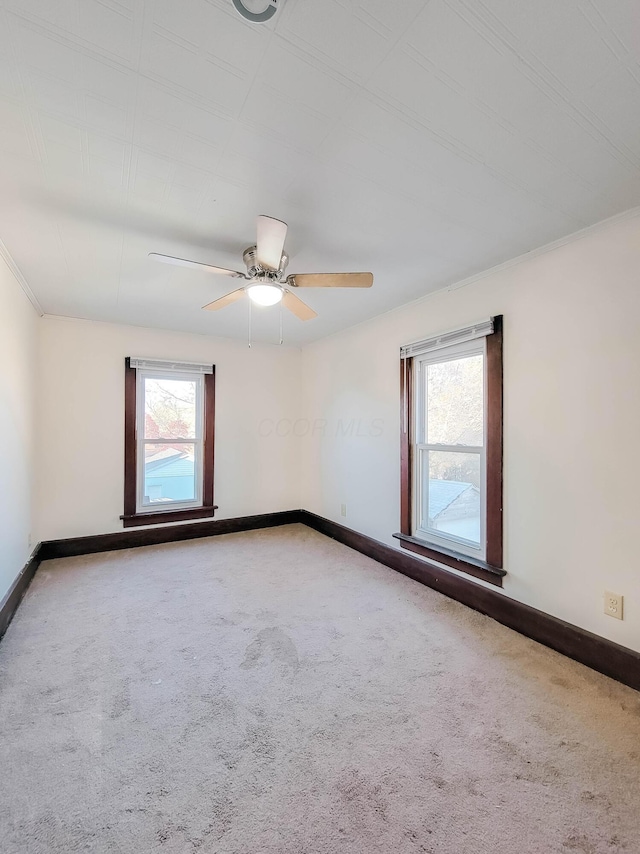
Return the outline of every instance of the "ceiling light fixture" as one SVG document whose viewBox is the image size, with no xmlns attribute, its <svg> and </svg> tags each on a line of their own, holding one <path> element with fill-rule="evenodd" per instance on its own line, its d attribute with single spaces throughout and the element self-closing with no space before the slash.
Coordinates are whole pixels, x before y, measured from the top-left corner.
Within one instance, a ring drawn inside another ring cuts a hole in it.
<svg viewBox="0 0 640 854">
<path fill-rule="evenodd" d="M 283 292 L 281 288 L 276 285 L 264 284 L 258 284 L 247 287 L 247 293 L 252 301 L 257 304 L 263 306 L 271 306 L 276 304 L 282 300 Z"/>
<path fill-rule="evenodd" d="M 242 17 L 254 23 L 260 23 L 268 21 L 276 13 L 278 6 L 282 4 L 282 0 L 232 0 L 233 4 Z"/>
</svg>

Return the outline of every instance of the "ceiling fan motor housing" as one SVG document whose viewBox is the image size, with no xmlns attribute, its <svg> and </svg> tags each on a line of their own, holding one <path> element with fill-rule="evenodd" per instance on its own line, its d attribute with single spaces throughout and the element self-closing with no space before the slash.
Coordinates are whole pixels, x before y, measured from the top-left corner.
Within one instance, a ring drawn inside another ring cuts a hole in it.
<svg viewBox="0 0 640 854">
<path fill-rule="evenodd" d="M 265 281 L 278 282 L 283 276 L 289 260 L 287 253 L 283 252 L 281 258 L 279 269 L 275 271 L 263 266 L 258 262 L 257 255 L 257 246 L 249 246 L 243 253 L 243 260 L 247 268 L 247 274 L 249 278 L 258 278 Z"/>
</svg>

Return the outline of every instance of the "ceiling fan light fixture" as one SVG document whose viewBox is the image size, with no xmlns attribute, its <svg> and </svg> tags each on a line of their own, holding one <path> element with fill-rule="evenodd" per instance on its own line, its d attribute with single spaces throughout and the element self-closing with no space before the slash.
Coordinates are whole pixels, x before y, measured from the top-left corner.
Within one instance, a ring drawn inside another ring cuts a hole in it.
<svg viewBox="0 0 640 854">
<path fill-rule="evenodd" d="M 262 306 L 271 306 L 276 304 L 282 300 L 283 292 L 281 288 L 276 285 L 264 284 L 251 285 L 247 289 L 247 293 L 251 300 L 255 303 Z"/>
<path fill-rule="evenodd" d="M 252 302 L 260 306 L 273 306 L 279 304 L 304 322 L 316 318 L 318 314 L 292 291 L 301 288 L 370 288 L 373 283 L 373 274 L 369 272 L 291 274 L 285 278 L 289 257 L 284 248 L 288 227 L 285 222 L 265 215 L 259 215 L 256 222 L 257 243 L 248 247 L 242 255 L 247 269 L 246 273 L 158 253 L 150 253 L 150 257 L 157 261 L 204 270 L 217 274 L 241 279 L 248 283 L 202 307 L 209 311 L 216 311 L 237 301 L 246 293 Z"/>
</svg>

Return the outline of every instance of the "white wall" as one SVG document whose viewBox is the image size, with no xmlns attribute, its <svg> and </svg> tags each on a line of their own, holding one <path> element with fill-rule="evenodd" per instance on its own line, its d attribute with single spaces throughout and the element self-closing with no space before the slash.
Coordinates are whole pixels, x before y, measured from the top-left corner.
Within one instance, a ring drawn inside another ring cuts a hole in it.
<svg viewBox="0 0 640 854">
<path fill-rule="evenodd" d="M 29 521 L 31 368 L 35 315 L 15 285 L 2 279 L 0 323 L 2 409 L 0 459 L 8 488 L 0 491 L 3 561 L 1 584 L 7 586 L 26 559 L 28 533 L 34 531 L 34 541 L 122 530 L 124 357 L 128 355 L 213 361 L 217 367 L 217 403 L 215 495 L 219 518 L 303 507 L 397 547 L 391 535 L 399 528 L 399 346 L 406 342 L 465 325 L 493 314 L 505 315 L 505 594 L 640 651 L 640 579 L 635 538 L 639 512 L 640 456 L 636 448 L 640 429 L 640 216 L 599 227 L 561 247 L 402 308 L 300 350 L 246 343 L 140 328 L 54 318 L 39 320 L 41 336 L 35 528 Z M 602 597 L 606 588 L 625 596 L 625 621 L 604 616 Z M 347 504 L 347 518 L 340 517 L 340 504 Z"/>
<path fill-rule="evenodd" d="M 244 342 L 141 328 L 58 318 L 42 319 L 40 372 L 41 396 L 37 482 L 37 535 L 40 540 L 122 531 L 123 490 L 124 360 L 126 356 L 213 362 L 216 366 L 216 424 L 215 503 L 219 505 L 216 519 L 299 508 L 300 504 L 299 483 L 299 444 L 277 436 L 271 425 L 280 419 L 297 417 L 300 394 L 300 352 L 292 348 L 255 344 L 250 350 Z"/>
<path fill-rule="evenodd" d="M 303 507 L 395 546 L 391 535 L 399 529 L 399 345 L 498 314 L 504 314 L 505 366 L 505 594 L 640 651 L 640 561 L 636 536 L 640 526 L 640 220 L 639 216 L 602 227 L 564 246 L 491 274 L 469 285 L 442 292 L 303 349 L 304 406 L 310 427 L 304 443 Z M 603 590 L 624 594 L 626 613 L 622 622 L 603 615 Z M 347 519 L 340 517 L 340 503 L 347 503 Z"/>
<path fill-rule="evenodd" d="M 39 317 L 4 261 L 0 257 L 0 601 L 3 598 L 28 559 L 31 552 L 30 538 L 32 531 L 32 486 L 33 480 L 37 331 Z"/>
</svg>

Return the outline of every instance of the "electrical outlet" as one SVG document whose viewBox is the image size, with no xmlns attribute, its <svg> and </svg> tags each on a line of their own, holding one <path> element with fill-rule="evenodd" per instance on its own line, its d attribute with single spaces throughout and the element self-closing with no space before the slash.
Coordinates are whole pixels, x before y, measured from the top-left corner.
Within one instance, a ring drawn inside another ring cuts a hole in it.
<svg viewBox="0 0 640 854">
<path fill-rule="evenodd" d="M 341 515 L 342 517 L 346 517 L 347 515 L 347 505 L 343 503 L 342 505 L 341 503 Z"/>
<path fill-rule="evenodd" d="M 622 620 L 623 618 L 623 596 L 609 591 L 605 591 L 604 596 L 604 613 L 614 618 Z"/>
</svg>

